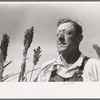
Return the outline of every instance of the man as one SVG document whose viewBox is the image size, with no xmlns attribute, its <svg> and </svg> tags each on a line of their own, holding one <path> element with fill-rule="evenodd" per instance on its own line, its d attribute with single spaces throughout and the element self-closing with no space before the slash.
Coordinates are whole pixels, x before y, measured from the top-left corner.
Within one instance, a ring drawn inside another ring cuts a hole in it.
<svg viewBox="0 0 100 100">
<path fill-rule="evenodd" d="M 38 78 L 38 82 L 60 82 L 77 81 L 99 81 L 100 79 L 100 61 L 96 59 L 87 57 L 83 54 L 81 53 L 79 49 L 79 45 L 83 38 L 82 31 L 82 27 L 76 22 L 70 19 L 60 19 L 57 25 L 57 31 L 56 35 L 57 39 L 57 47 L 59 54 L 59 56 L 57 58 L 47 62 L 44 64 L 43 65 Z"/>
</svg>

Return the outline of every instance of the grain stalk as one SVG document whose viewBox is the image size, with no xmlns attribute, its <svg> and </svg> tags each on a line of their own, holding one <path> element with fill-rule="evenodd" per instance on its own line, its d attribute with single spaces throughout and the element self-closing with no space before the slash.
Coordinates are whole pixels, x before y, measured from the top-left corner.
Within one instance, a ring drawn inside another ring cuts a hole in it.
<svg viewBox="0 0 100 100">
<path fill-rule="evenodd" d="M 8 76 L 4 79 L 3 80 L 3 75 L 4 69 L 12 62 L 10 62 L 6 65 L 4 67 L 4 61 L 6 60 L 8 47 L 9 43 L 9 41 L 10 37 L 6 34 L 4 34 L 3 37 L 2 41 L 1 39 L 0 52 L 0 82 L 4 82 L 2 81 L 5 80 L 9 77 L 11 76 L 7 75 Z"/>
<path fill-rule="evenodd" d="M 41 55 L 42 54 L 40 54 L 42 50 L 41 49 L 39 45 L 38 48 L 33 50 L 34 53 L 33 58 L 33 68 L 31 74 L 29 82 L 30 81 L 31 81 L 32 76 L 33 74 L 34 68 L 37 63 L 38 62 Z"/>
<path fill-rule="evenodd" d="M 93 47 L 97 54 L 100 59 L 100 47 L 96 44 L 94 44 Z"/>
<path fill-rule="evenodd" d="M 16 73 L 14 75 L 14 73 L 10 75 L 10 79 L 12 77 L 14 77 L 14 78 L 7 80 L 7 82 L 11 81 L 19 77 L 20 72 Z M 31 73 L 33 71 L 39 70 L 41 68 L 37 68 L 32 70 L 27 71 L 26 75 Z M 18 77 L 15 77 L 16 75 Z"/>
<path fill-rule="evenodd" d="M 34 27 L 33 26 L 25 32 L 24 39 L 24 46 L 23 55 L 23 59 L 21 67 L 21 69 L 19 77 L 18 82 L 23 82 L 25 78 L 25 73 L 26 65 L 27 53 L 30 46 L 32 42 L 33 38 L 34 31 Z"/>
<path fill-rule="evenodd" d="M 1 47 L 0 49 L 0 82 L 2 82 L 3 72 L 4 61 L 2 52 L 1 51 Z"/>
</svg>

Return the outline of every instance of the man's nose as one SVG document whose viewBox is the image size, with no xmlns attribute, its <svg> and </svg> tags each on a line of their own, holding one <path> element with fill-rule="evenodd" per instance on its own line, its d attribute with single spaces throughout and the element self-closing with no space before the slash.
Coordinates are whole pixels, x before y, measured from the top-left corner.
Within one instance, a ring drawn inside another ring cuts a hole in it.
<svg viewBox="0 0 100 100">
<path fill-rule="evenodd" d="M 58 37 L 59 40 L 62 41 L 64 40 L 64 34 L 62 33 L 60 33 Z"/>
</svg>

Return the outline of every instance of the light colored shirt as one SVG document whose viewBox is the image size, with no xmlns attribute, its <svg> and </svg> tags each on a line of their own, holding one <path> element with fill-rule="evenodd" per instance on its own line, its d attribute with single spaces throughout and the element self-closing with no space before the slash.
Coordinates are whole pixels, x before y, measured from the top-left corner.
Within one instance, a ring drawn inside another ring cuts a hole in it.
<svg viewBox="0 0 100 100">
<path fill-rule="evenodd" d="M 79 65 L 80 67 L 82 63 L 85 56 L 81 53 L 81 54 L 77 61 L 73 64 L 68 64 L 65 60 L 62 55 L 60 55 L 55 59 L 49 61 L 45 63 L 44 63 L 42 67 L 38 78 L 38 82 L 48 82 L 50 78 L 52 72 L 54 68 L 55 65 L 57 68 L 57 74 L 62 77 L 67 78 L 72 77 L 75 72 L 79 70 Z M 94 81 L 100 81 L 100 61 L 94 58 L 90 58 L 87 62 L 84 67 L 83 73 L 82 75 L 83 81 L 91 81 L 89 82 Z"/>
</svg>

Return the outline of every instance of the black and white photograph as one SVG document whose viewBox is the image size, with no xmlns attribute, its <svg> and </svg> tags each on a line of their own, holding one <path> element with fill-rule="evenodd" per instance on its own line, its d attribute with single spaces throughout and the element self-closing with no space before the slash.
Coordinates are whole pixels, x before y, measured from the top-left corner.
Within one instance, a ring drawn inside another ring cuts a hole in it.
<svg viewBox="0 0 100 100">
<path fill-rule="evenodd" d="M 63 3 L 47 3 L 49 2 L 41 3 L 12 3 L 8 2 L 10 3 L 0 3 L 0 42 L 1 40 L 0 49 L 0 82 L 54 82 L 85 81 L 89 81 L 91 82 L 96 81 L 100 81 L 100 45 L 100 11 L 99 13 L 100 7 L 100 3 L 75 3 L 71 2 Z"/>
<path fill-rule="evenodd" d="M 89 83 L 100 83 L 100 2 L 72 2 L 0 2 L 0 82 L 7 83 L 19 83 L 19 81 L 22 86 L 22 82 L 27 84 L 41 85 L 39 84 L 43 84 L 47 83 L 50 91 L 50 84 L 62 84 L 64 89 L 65 86 L 69 86 L 74 85 L 80 83 L 84 84 Z M 47 95 L 46 97 L 57 97 L 57 95 L 51 94 L 45 91 Z M 59 96 L 63 96 L 67 97 L 67 95 L 58 93 Z M 43 91 L 41 87 L 39 92 Z M 47 85 L 44 85 L 44 89 L 45 89 Z M 94 91 L 96 91 L 96 87 L 94 87 Z M 57 92 L 57 88 L 53 90 Z M 45 95 L 40 94 L 40 97 Z M 87 97 L 91 95 L 86 94 Z M 29 94 L 23 94 L 26 96 Z M 39 96 L 35 94 L 37 98 Z M 95 95 L 99 96 L 98 93 Z M 86 89 L 84 87 L 83 91 Z M 68 97 L 72 95 L 70 94 Z M 93 96 L 96 94 L 92 95 Z"/>
</svg>

